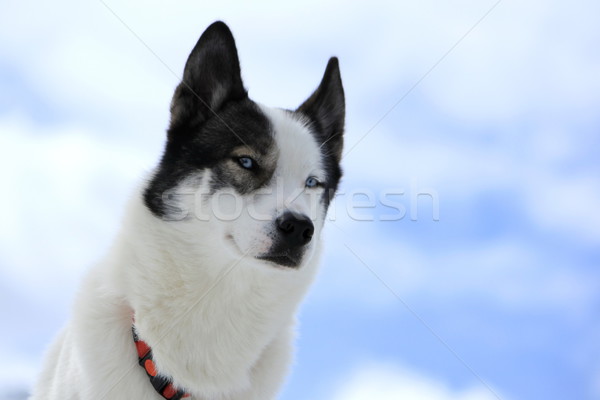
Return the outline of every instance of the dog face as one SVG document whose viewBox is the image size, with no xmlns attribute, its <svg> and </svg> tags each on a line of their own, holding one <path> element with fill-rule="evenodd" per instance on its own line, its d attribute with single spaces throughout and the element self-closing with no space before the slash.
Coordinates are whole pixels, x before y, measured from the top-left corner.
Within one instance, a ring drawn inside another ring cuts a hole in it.
<svg viewBox="0 0 600 400">
<path fill-rule="evenodd" d="M 215 22 L 203 33 L 187 60 L 182 81 L 175 91 L 171 105 L 171 120 L 163 157 L 144 193 L 145 206 L 164 224 L 186 224 L 194 234 L 197 246 L 208 249 L 211 253 L 233 256 L 247 256 L 282 267 L 299 267 L 311 258 L 324 221 L 328 206 L 336 191 L 341 175 L 340 164 L 344 123 L 344 96 L 337 59 L 330 59 L 321 83 L 314 93 L 296 110 L 273 109 L 258 104 L 249 99 L 242 83 L 237 52 L 232 34 L 223 22 Z"/>
</svg>

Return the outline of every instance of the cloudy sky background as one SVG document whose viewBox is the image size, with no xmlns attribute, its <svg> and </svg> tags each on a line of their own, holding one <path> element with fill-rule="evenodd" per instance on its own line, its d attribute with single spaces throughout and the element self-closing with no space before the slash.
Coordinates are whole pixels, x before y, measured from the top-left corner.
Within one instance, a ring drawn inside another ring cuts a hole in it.
<svg viewBox="0 0 600 400">
<path fill-rule="evenodd" d="M 252 98 L 267 105 L 294 108 L 315 89 L 330 55 L 339 56 L 347 99 L 345 178 L 325 234 L 326 250 L 321 275 L 302 309 L 297 364 L 280 399 L 366 400 L 417 399 L 439 400 L 600 399 L 600 160 L 597 153 L 600 146 L 600 2 L 578 0 L 572 2 L 546 1 L 492 1 L 304 2 L 221 3 L 80 1 L 32 2 L 1 2 L 0 25 L 0 207 L 0 288 L 2 328 L 0 335 L 0 397 L 15 398 L 32 384 L 45 346 L 68 317 L 71 301 L 83 273 L 102 256 L 117 231 L 124 205 L 135 183 L 155 165 L 163 144 L 170 98 L 187 56 L 203 29 L 217 18 L 225 20 L 233 31 L 239 48 L 243 77 Z M 360 191 L 379 199 L 386 192 L 405 193 L 387 197 L 408 214 L 402 220 L 382 221 L 401 214 L 384 204 L 347 211 L 348 204 L 369 199 L 351 194 Z M 439 221 L 434 221 L 431 197 L 417 193 L 431 193 L 439 202 Z"/>
</svg>

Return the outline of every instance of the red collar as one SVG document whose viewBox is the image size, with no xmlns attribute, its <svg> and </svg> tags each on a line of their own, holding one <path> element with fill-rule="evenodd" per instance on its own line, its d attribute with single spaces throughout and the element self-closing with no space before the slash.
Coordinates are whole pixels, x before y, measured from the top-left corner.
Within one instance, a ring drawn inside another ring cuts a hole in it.
<svg viewBox="0 0 600 400">
<path fill-rule="evenodd" d="M 173 384 L 172 379 L 158 374 L 156 368 L 152 355 L 152 350 L 144 341 L 140 340 L 136 332 L 134 324 L 132 327 L 133 338 L 137 351 L 139 363 L 145 370 L 153 387 L 164 399 L 173 400 L 187 399 L 192 398 L 190 394 L 181 389 L 178 390 Z"/>
</svg>

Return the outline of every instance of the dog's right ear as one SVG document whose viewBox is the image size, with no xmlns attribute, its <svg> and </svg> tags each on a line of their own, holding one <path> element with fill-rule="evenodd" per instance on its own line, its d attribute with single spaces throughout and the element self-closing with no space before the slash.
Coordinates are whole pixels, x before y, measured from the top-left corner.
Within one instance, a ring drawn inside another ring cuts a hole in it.
<svg viewBox="0 0 600 400">
<path fill-rule="evenodd" d="M 171 122 L 168 135 L 170 140 L 177 132 L 177 127 L 190 121 L 202 123 L 217 113 L 227 101 L 240 100 L 248 96 L 242 84 L 238 55 L 233 35 L 225 23 L 218 21 L 210 25 L 201 36 L 190 54 L 185 66 L 182 82 L 176 88 L 171 104 Z"/>
</svg>

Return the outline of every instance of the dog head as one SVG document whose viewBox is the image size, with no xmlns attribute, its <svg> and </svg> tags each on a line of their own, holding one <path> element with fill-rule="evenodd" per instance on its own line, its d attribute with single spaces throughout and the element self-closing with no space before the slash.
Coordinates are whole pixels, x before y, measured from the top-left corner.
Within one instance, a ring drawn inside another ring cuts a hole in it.
<svg viewBox="0 0 600 400">
<path fill-rule="evenodd" d="M 213 253 L 236 257 L 243 256 L 285 267 L 299 267 L 308 261 L 314 252 L 329 204 L 335 193 L 341 176 L 340 161 L 342 153 L 345 107 L 343 90 L 337 58 L 330 59 L 320 84 L 311 96 L 296 110 L 273 109 L 260 105 L 249 99 L 242 82 L 237 52 L 232 34 L 223 22 L 215 22 L 203 33 L 187 60 L 182 81 L 175 90 L 171 105 L 171 118 L 164 154 L 144 193 L 145 206 L 164 224 L 184 224 L 192 234 L 192 243 Z"/>
</svg>

